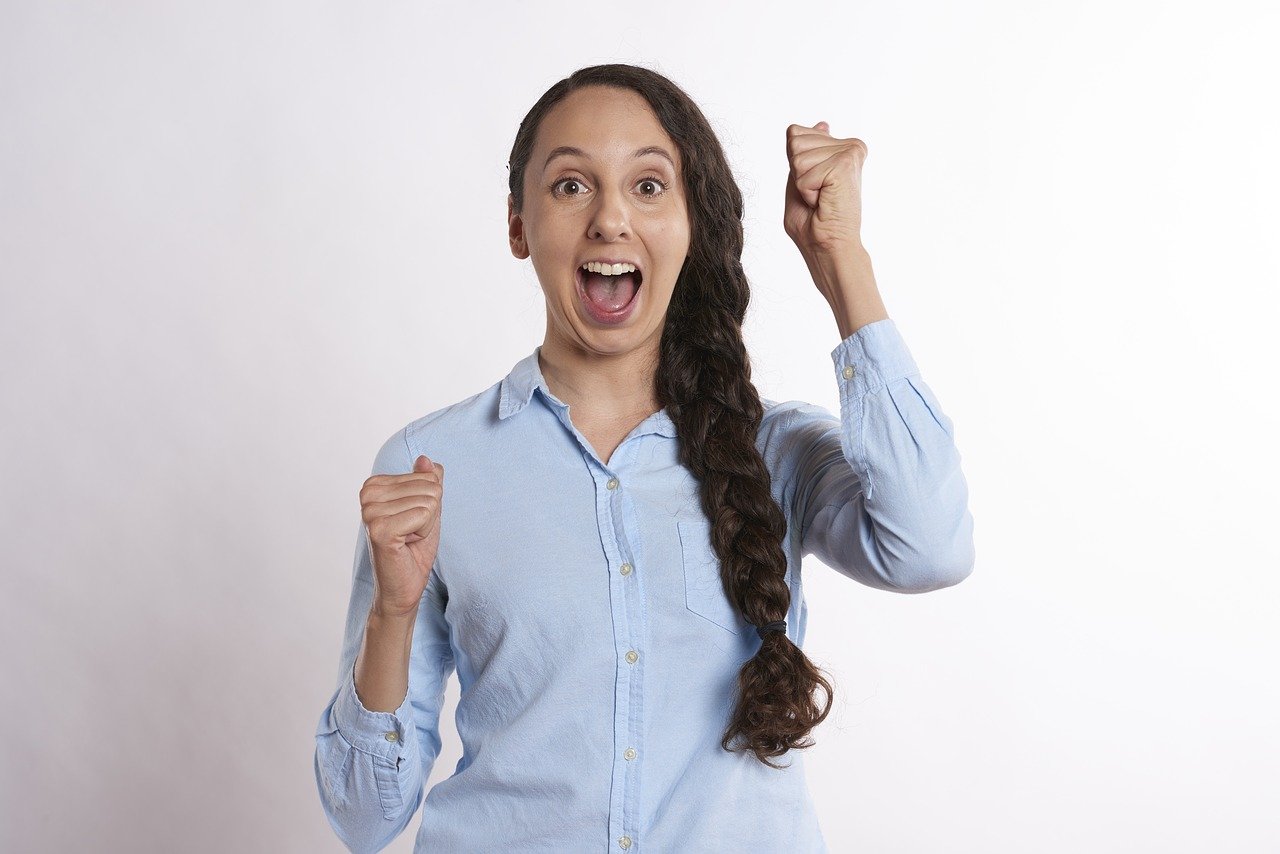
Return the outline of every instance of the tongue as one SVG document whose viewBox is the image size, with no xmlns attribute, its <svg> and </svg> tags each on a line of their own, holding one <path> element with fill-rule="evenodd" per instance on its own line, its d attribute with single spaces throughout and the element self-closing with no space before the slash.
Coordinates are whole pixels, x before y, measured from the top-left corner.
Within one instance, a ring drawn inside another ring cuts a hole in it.
<svg viewBox="0 0 1280 854">
<path fill-rule="evenodd" d="M 584 275 L 584 290 L 593 303 L 604 311 L 615 312 L 626 306 L 635 295 L 636 285 L 634 274 L 628 273 L 609 276 L 587 271 Z"/>
</svg>

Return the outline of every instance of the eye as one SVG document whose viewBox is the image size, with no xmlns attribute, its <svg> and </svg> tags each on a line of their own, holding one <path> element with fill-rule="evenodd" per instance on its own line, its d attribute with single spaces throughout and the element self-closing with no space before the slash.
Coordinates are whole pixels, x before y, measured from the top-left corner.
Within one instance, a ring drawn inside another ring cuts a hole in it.
<svg viewBox="0 0 1280 854">
<path fill-rule="evenodd" d="M 661 189 L 654 192 L 643 194 L 651 197 L 655 197 L 665 192 L 668 187 L 667 183 L 656 177 L 647 177 L 640 180 L 638 184 L 648 184 L 655 185 Z"/>
<path fill-rule="evenodd" d="M 582 194 L 577 192 L 570 193 L 566 193 L 556 190 L 560 185 L 567 183 L 576 185 L 580 187 L 582 182 L 575 178 L 565 178 L 557 181 L 551 185 L 551 191 L 557 195 L 568 195 L 570 196 Z"/>
<path fill-rule="evenodd" d="M 567 193 L 555 189 L 563 184 L 575 184 L 581 188 L 582 182 L 575 178 L 562 178 L 552 185 L 552 192 L 559 196 L 581 196 L 582 193 L 577 192 Z"/>
</svg>

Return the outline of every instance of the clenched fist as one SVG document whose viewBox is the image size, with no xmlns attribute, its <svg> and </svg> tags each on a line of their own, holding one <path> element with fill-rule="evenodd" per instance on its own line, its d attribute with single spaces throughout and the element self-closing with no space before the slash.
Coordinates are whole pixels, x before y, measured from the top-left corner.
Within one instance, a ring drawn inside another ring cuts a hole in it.
<svg viewBox="0 0 1280 854">
<path fill-rule="evenodd" d="M 404 616 L 416 611 L 430 576 L 439 547 L 444 469 L 443 465 L 433 462 L 424 454 L 415 459 L 412 472 L 400 475 L 373 475 L 366 480 L 360 491 L 362 514 L 371 550 L 374 580 L 374 596 L 371 610 L 387 616 Z"/>
<path fill-rule="evenodd" d="M 827 122 L 822 121 L 811 127 L 791 123 L 786 130 L 786 150 L 790 168 L 785 192 L 784 229 L 805 256 L 814 257 L 821 255 L 840 256 L 857 250 L 861 245 L 862 167 L 867 155 L 867 145 L 858 138 L 836 138 L 830 134 Z"/>
</svg>

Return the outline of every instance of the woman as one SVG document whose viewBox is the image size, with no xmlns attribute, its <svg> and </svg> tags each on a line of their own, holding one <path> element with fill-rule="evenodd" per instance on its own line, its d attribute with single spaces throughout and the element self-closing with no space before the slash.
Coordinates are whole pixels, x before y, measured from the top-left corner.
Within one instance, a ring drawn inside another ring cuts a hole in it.
<svg viewBox="0 0 1280 854">
<path fill-rule="evenodd" d="M 402 831 L 416 810 L 441 745 L 438 724 L 448 674 L 457 668 L 461 690 L 456 721 L 464 752 L 453 775 L 427 793 L 415 851 L 751 850 L 805 852 L 826 850 L 799 762 L 770 760 L 812 745 L 808 735 L 830 710 L 831 685 L 801 651 L 806 619 L 799 560 L 810 552 L 854 580 L 889 591 L 922 592 L 956 584 L 973 569 L 972 520 L 951 426 L 883 307 L 859 236 L 862 142 L 832 137 L 824 123 L 786 129 L 790 168 L 784 224 L 834 313 L 842 341 L 832 352 L 842 414 L 799 401 L 762 401 L 753 385 L 741 331 L 750 291 L 741 266 L 743 201 L 723 152 L 702 112 L 673 82 L 644 67 L 605 65 L 581 69 L 548 90 L 521 124 L 510 159 L 509 238 L 514 256 L 531 260 L 546 298 L 545 341 L 489 389 L 410 423 L 386 440 L 360 493 L 362 514 L 338 685 L 317 728 L 316 773 L 324 808 L 336 832 L 353 851 L 378 851 Z"/>
</svg>

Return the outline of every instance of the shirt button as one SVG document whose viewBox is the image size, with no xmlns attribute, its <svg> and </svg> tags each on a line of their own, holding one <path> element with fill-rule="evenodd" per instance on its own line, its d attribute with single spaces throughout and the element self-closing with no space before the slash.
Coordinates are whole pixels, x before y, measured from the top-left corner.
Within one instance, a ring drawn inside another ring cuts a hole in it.
<svg viewBox="0 0 1280 854">
<path fill-rule="evenodd" d="M 384 738 L 388 741 L 393 742 L 398 741 L 399 738 L 397 733 L 393 731 L 384 733 Z"/>
<path fill-rule="evenodd" d="M 620 568 L 620 573 L 625 576 L 630 574 L 632 570 L 632 565 L 628 563 L 623 563 Z"/>
<path fill-rule="evenodd" d="M 630 760 L 634 759 L 637 755 L 635 750 L 632 748 L 627 748 L 624 754 L 625 759 Z"/>
<path fill-rule="evenodd" d="M 855 372 L 853 366 L 846 365 L 843 370 L 843 375 L 845 379 L 849 379 L 853 377 Z"/>
<path fill-rule="evenodd" d="M 617 478 L 611 478 L 606 485 L 609 490 L 613 490 L 617 488 L 619 482 Z"/>
<path fill-rule="evenodd" d="M 625 658 L 630 663 L 635 663 L 638 659 L 638 654 L 633 650 L 627 652 Z"/>
<path fill-rule="evenodd" d="M 628 849 L 631 845 L 631 841 L 630 837 L 624 835 L 618 839 L 618 843 L 620 847 L 624 849 Z"/>
</svg>

